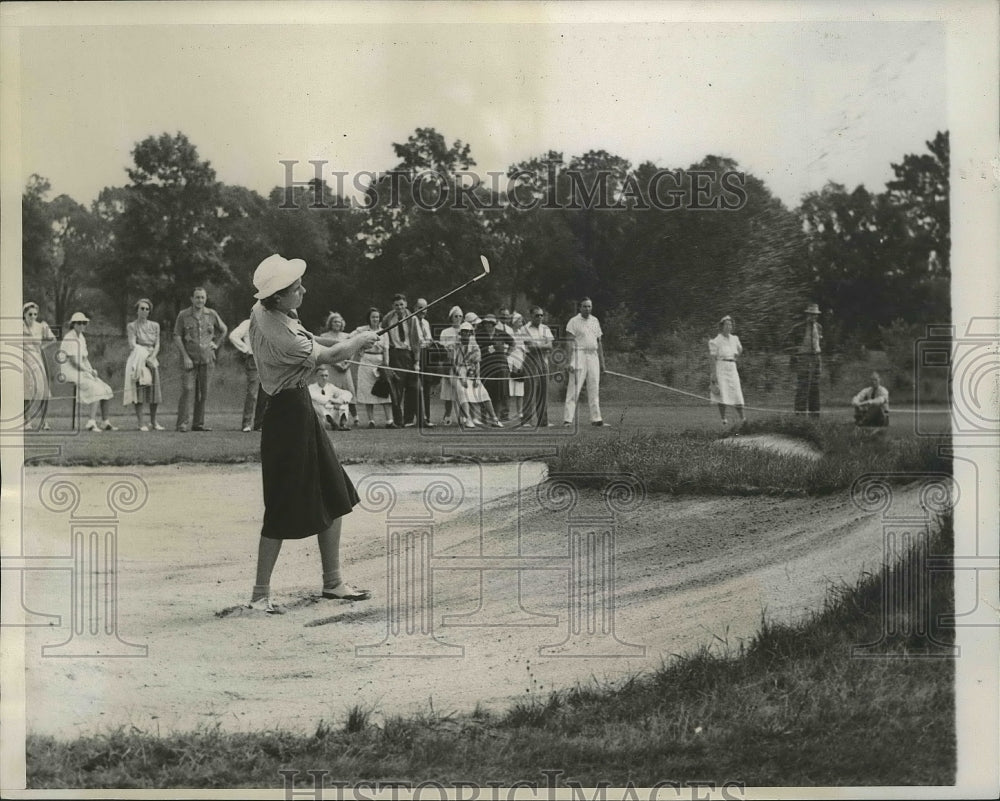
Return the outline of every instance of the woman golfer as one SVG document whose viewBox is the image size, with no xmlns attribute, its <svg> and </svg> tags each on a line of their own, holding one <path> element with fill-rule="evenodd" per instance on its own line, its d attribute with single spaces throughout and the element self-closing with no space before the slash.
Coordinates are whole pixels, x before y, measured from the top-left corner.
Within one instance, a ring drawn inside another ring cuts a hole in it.
<svg viewBox="0 0 1000 801">
<path fill-rule="evenodd" d="M 317 366 L 351 359 L 378 339 L 375 332 L 362 332 L 332 346 L 321 345 L 291 313 L 300 306 L 306 290 L 301 280 L 307 265 L 302 259 L 289 260 L 275 254 L 262 261 L 253 275 L 258 301 L 251 310 L 249 335 L 262 386 L 271 398 L 262 425 L 261 454 L 265 513 L 259 544 L 256 580 L 249 607 L 272 614 L 282 612 L 270 602 L 270 580 L 283 540 L 317 536 L 322 565 L 323 598 L 363 600 L 371 593 L 348 584 L 342 579 L 339 555 L 342 517 L 360 501 L 354 486 L 342 468 L 312 406 L 308 384 Z"/>
</svg>

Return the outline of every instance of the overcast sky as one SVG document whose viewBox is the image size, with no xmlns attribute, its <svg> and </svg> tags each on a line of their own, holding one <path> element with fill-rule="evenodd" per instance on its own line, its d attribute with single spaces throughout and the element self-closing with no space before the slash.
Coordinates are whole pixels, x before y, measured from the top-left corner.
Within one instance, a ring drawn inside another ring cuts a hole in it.
<svg viewBox="0 0 1000 801">
<path fill-rule="evenodd" d="M 54 190 L 88 204 L 104 186 L 126 184 L 133 145 L 149 135 L 184 131 L 224 181 L 265 192 L 284 180 L 280 159 L 300 159 L 303 178 L 309 177 L 308 159 L 328 159 L 331 170 L 385 170 L 395 165 L 392 142 L 403 142 L 418 127 L 434 127 L 450 141 L 468 142 L 479 170 L 499 170 L 552 149 L 568 157 L 601 148 L 637 164 L 649 160 L 662 167 L 687 167 L 708 154 L 728 156 L 759 177 L 790 207 L 829 180 L 879 191 L 892 176 L 890 162 L 925 150 L 925 142 L 948 127 L 944 25 L 939 22 L 807 22 L 683 23 L 667 21 L 642 23 L 202 25 L 131 25 L 22 28 L 21 34 L 21 174 L 47 176 Z"/>
</svg>

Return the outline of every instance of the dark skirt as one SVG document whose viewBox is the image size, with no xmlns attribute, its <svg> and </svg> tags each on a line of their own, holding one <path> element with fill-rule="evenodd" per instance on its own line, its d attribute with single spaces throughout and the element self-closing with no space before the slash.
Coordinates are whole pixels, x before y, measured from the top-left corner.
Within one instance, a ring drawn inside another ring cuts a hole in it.
<svg viewBox="0 0 1000 801">
<path fill-rule="evenodd" d="M 303 386 L 284 390 L 271 397 L 263 421 L 261 440 L 263 491 L 265 510 L 261 536 L 274 539 L 300 539 L 315 535 L 328 528 L 335 519 L 349 513 L 360 499 L 353 484 L 338 461 L 332 446 L 312 405 L 308 389 Z"/>
</svg>

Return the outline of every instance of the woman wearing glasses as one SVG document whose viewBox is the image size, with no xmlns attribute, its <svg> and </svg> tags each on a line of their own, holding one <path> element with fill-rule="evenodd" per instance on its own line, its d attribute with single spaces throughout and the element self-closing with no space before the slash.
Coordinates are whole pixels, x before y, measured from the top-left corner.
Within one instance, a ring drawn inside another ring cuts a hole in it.
<svg viewBox="0 0 1000 801">
<path fill-rule="evenodd" d="M 49 430 L 50 426 L 46 421 L 48 402 L 51 396 L 49 381 L 43 350 L 56 339 L 46 322 L 38 320 L 39 308 L 38 303 L 28 302 L 23 305 L 22 313 L 24 325 L 22 346 L 24 354 L 24 429 L 29 430 L 33 428 L 29 416 L 29 409 L 34 404 L 38 404 L 38 424 L 40 430 Z"/>
<path fill-rule="evenodd" d="M 113 389 L 100 379 L 96 370 L 89 361 L 87 344 L 84 332 L 90 320 L 82 313 L 78 312 L 73 314 L 69 322 L 70 328 L 61 342 L 57 359 L 60 364 L 60 379 L 77 385 L 77 402 L 82 406 L 91 406 L 90 415 L 85 426 L 85 430 L 98 431 L 118 430 L 108 418 L 108 402 L 113 396 Z M 99 405 L 102 421 L 100 425 L 95 420 Z"/>
<path fill-rule="evenodd" d="M 134 406 L 138 430 L 144 432 L 152 430 L 163 431 L 164 427 L 157 422 L 157 408 L 162 399 L 157 358 L 160 348 L 160 325 L 148 319 L 153 305 L 149 299 L 143 298 L 136 303 L 137 318 L 127 324 L 129 355 L 125 366 L 123 404 Z M 143 404 L 149 405 L 149 425 L 143 421 Z"/>
</svg>

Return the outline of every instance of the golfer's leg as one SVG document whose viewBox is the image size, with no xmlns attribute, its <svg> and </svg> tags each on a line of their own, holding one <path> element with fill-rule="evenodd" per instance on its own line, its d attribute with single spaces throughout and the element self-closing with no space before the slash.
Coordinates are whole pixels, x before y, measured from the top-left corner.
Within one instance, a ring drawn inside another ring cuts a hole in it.
<svg viewBox="0 0 1000 801">
<path fill-rule="evenodd" d="M 270 579 L 282 545 L 282 540 L 269 538 L 261 536 L 259 541 L 257 567 L 254 588 L 251 601 L 260 600 L 269 597 Z"/>
<path fill-rule="evenodd" d="M 318 540 L 322 567 L 323 589 L 328 590 L 333 589 L 342 582 L 340 563 L 340 545 L 342 526 L 342 518 L 336 518 L 330 526 L 318 535 Z"/>
</svg>

